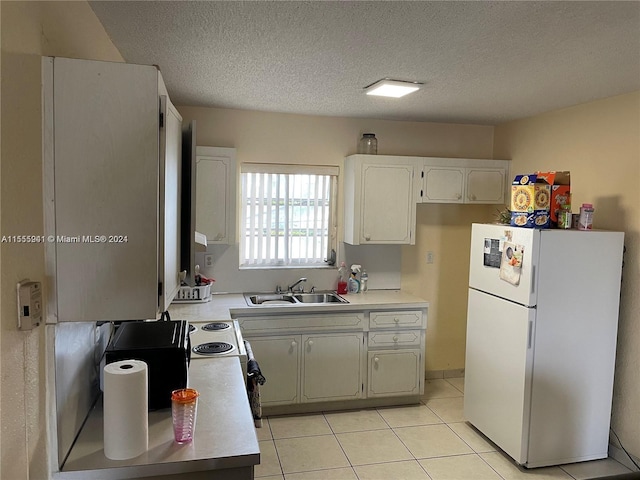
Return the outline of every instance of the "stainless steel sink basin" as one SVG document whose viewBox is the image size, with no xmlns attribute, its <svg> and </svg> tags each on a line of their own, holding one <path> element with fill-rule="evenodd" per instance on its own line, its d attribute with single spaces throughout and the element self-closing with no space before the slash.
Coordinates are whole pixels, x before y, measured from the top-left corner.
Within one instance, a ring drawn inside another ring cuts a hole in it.
<svg viewBox="0 0 640 480">
<path fill-rule="evenodd" d="M 253 306 L 253 305 L 272 304 L 280 304 L 295 303 L 296 301 L 292 294 L 278 294 L 262 293 L 260 294 L 245 294 L 248 305 Z"/>
<path fill-rule="evenodd" d="M 348 303 L 348 301 L 333 292 L 317 292 L 315 293 L 299 293 L 295 294 L 291 293 L 245 293 L 244 295 L 247 305 L 252 306 L 263 306 L 278 305 L 282 306 L 300 304 L 317 304 L 340 303 Z"/>
<path fill-rule="evenodd" d="M 334 293 L 303 293 L 301 294 L 295 294 L 294 297 L 296 300 L 302 303 L 347 303 L 347 301 L 341 297 Z"/>
</svg>

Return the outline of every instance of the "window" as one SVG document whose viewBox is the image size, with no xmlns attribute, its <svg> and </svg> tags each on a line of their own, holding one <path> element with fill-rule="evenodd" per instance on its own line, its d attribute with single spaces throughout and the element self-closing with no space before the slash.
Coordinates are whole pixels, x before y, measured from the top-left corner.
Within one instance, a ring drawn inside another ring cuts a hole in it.
<svg viewBox="0 0 640 480">
<path fill-rule="evenodd" d="M 264 164 L 242 164 L 242 196 L 240 264 L 245 267 L 276 266 L 305 266 L 309 267 L 326 266 L 328 258 L 333 258 L 331 253 L 335 248 L 335 200 L 338 168 Z"/>
</svg>

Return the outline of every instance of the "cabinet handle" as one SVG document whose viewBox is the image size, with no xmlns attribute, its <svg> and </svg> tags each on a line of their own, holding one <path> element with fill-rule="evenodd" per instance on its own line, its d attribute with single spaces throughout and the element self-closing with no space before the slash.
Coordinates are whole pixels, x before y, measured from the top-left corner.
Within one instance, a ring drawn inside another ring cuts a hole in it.
<svg viewBox="0 0 640 480">
<path fill-rule="evenodd" d="M 461 194 L 457 194 L 456 199 L 459 200 L 463 197 L 462 196 Z"/>
<path fill-rule="evenodd" d="M 312 341 L 314 340 L 309 340 L 308 343 L 309 346 L 312 346 L 314 342 Z"/>
<path fill-rule="evenodd" d="M 365 240 L 369 241 L 371 239 L 371 235 L 367 233 L 367 234 L 364 235 Z"/>
<path fill-rule="evenodd" d="M 291 343 L 291 347 L 295 347 L 297 345 L 296 341 L 292 341 Z"/>
<path fill-rule="evenodd" d="M 379 362 L 379 358 L 378 357 L 374 357 L 374 363 L 378 363 Z"/>
<path fill-rule="evenodd" d="M 476 200 L 476 196 L 475 195 L 471 195 L 469 196 L 470 200 L 474 201 Z"/>
<path fill-rule="evenodd" d="M 398 336 L 394 336 L 393 339 L 394 342 L 397 342 L 399 340 Z"/>
<path fill-rule="evenodd" d="M 397 323 L 401 322 L 400 321 L 400 319 L 396 317 L 395 319 L 394 317 L 394 322 Z"/>
</svg>

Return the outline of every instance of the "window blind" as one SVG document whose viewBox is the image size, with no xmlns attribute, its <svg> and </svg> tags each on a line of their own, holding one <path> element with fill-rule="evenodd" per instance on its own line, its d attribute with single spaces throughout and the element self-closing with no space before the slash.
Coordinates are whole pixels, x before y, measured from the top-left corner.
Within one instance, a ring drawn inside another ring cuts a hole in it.
<svg viewBox="0 0 640 480">
<path fill-rule="evenodd" d="M 303 173 L 281 173 L 282 169 L 275 169 L 271 166 L 263 171 L 255 167 L 243 168 L 242 179 L 242 220 L 241 265 L 246 266 L 305 266 L 324 265 L 330 248 L 332 220 L 332 198 L 337 177 L 327 174 Z"/>
</svg>

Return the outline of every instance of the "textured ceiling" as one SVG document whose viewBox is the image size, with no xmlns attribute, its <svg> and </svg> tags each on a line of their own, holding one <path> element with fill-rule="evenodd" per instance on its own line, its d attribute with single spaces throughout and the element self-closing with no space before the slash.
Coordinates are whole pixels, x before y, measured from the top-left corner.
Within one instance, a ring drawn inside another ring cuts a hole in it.
<svg viewBox="0 0 640 480">
<path fill-rule="evenodd" d="M 174 104 L 306 114 L 402 120 L 494 124 L 640 89 L 640 1 L 583 2 L 397 1 L 324 1 L 302 2 L 91 1 L 91 6 L 127 63 L 159 64 Z M 384 77 L 424 82 L 423 90 L 399 100 L 366 96 L 362 88 Z"/>
</svg>

